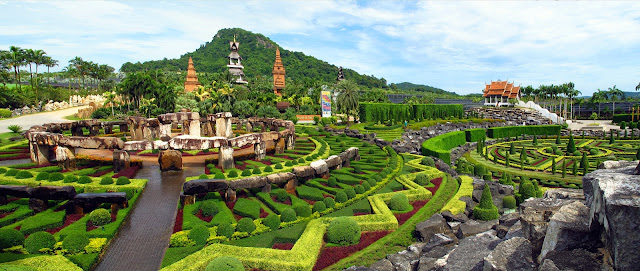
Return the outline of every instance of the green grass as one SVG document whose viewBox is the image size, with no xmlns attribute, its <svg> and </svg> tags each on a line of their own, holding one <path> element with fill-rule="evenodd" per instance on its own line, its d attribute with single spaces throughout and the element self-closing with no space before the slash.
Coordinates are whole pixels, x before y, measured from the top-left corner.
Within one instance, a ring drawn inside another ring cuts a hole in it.
<svg viewBox="0 0 640 271">
<path fill-rule="evenodd" d="M 170 247 L 166 249 L 165 255 L 162 261 L 161 268 L 163 268 L 177 261 L 182 259 L 187 256 L 203 248 L 205 246 L 201 245 L 203 246 L 180 247 Z"/>
</svg>

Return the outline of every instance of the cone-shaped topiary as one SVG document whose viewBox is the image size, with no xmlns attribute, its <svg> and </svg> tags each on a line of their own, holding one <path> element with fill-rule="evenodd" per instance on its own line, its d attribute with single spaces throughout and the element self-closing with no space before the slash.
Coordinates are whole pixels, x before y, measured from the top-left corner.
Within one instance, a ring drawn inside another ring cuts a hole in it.
<svg viewBox="0 0 640 271">
<path fill-rule="evenodd" d="M 513 142 L 512 141 L 510 145 L 509 152 L 511 154 L 515 154 L 515 147 Z"/>
<path fill-rule="evenodd" d="M 528 157 L 526 151 L 525 147 L 522 147 L 522 149 L 520 153 L 520 160 L 524 160 L 526 161 Z"/>
<path fill-rule="evenodd" d="M 570 134 L 569 140 L 567 144 L 567 152 L 568 154 L 572 154 L 577 150 L 576 148 L 572 134 Z"/>
<path fill-rule="evenodd" d="M 533 137 L 533 143 L 534 145 L 538 145 L 537 137 L 535 134 Z"/>
<path fill-rule="evenodd" d="M 589 167 L 589 163 L 587 158 L 586 153 L 583 153 L 580 164 L 580 168 L 582 169 L 584 175 L 585 174 L 586 174 Z"/>
<path fill-rule="evenodd" d="M 555 175 L 556 171 L 556 162 L 555 157 L 552 157 L 552 170 L 551 170 L 553 175 Z"/>
<path fill-rule="evenodd" d="M 487 184 L 485 185 L 482 196 L 479 204 L 474 207 L 473 212 L 473 216 L 477 219 L 487 221 L 497 219 L 499 218 L 499 214 L 498 209 L 493 203 L 493 202 L 490 190 Z"/>
</svg>

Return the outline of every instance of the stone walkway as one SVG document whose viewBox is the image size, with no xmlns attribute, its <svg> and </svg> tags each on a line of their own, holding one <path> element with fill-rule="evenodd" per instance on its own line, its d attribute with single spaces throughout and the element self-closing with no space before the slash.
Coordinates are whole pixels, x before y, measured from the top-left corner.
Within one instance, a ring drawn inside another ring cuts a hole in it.
<svg viewBox="0 0 640 271">
<path fill-rule="evenodd" d="M 100 263 L 95 270 L 107 270 L 111 271 L 118 270 L 159 270 L 171 236 L 175 219 L 180 192 L 186 176 L 200 175 L 203 168 L 187 168 L 183 171 L 171 172 L 160 172 L 158 165 L 147 165 L 137 173 L 136 178 L 143 178 L 149 180 L 137 203 L 122 226 L 118 234 L 113 240 Z"/>
</svg>

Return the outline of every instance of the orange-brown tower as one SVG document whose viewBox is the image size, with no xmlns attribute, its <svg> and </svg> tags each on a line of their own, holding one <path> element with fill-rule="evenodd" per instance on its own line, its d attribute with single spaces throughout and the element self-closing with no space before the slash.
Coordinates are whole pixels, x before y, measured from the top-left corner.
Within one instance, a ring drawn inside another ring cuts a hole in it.
<svg viewBox="0 0 640 271">
<path fill-rule="evenodd" d="M 281 58 L 279 48 L 277 48 L 276 51 L 276 55 L 275 62 L 273 68 L 273 81 L 274 85 L 273 89 L 275 94 L 280 96 L 282 95 L 281 91 L 285 88 L 285 69 L 281 60 Z"/>
<path fill-rule="evenodd" d="M 188 63 L 188 67 L 186 80 L 184 84 L 185 92 L 191 92 L 195 90 L 200 84 L 197 77 L 195 68 L 191 57 L 190 56 Z"/>
</svg>

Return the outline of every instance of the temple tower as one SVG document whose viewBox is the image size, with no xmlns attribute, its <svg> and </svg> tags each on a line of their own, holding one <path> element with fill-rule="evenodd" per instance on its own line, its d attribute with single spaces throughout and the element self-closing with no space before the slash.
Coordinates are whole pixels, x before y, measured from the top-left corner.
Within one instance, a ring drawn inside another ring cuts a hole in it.
<svg viewBox="0 0 640 271">
<path fill-rule="evenodd" d="M 229 72 L 235 80 L 231 82 L 235 83 L 244 84 L 248 83 L 244 78 L 245 74 L 243 72 L 244 67 L 241 63 L 242 57 L 238 54 L 239 42 L 237 42 L 234 35 L 234 40 L 230 42 L 230 46 L 231 52 L 228 57 L 229 59 L 229 64 L 226 66 L 229 68 Z"/>
<path fill-rule="evenodd" d="M 197 77 L 195 68 L 191 56 L 188 61 L 188 67 L 186 80 L 184 84 L 185 92 L 191 92 L 195 90 L 200 84 Z"/>
<path fill-rule="evenodd" d="M 276 51 L 276 55 L 275 62 L 274 64 L 272 74 L 273 72 L 273 81 L 274 85 L 273 89 L 275 94 L 279 96 L 283 95 L 282 94 L 281 92 L 285 87 L 285 69 L 281 60 L 281 58 L 279 48 L 277 48 Z"/>
<path fill-rule="evenodd" d="M 338 75 L 337 78 L 337 82 L 345 80 L 345 77 L 343 72 L 343 68 L 341 67 L 339 67 Z"/>
</svg>

